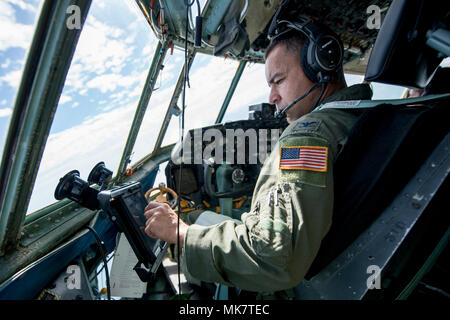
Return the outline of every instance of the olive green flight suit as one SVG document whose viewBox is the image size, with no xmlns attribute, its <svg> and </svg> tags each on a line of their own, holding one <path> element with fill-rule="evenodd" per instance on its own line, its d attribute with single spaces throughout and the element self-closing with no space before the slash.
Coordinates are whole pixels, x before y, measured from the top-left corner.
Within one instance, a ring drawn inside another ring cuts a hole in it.
<svg viewBox="0 0 450 320">
<path fill-rule="evenodd" d="M 245 290 L 257 292 L 272 292 L 291 288 L 300 283 L 317 254 L 322 240 L 330 228 L 333 209 L 333 163 L 346 141 L 349 132 L 358 116 L 353 112 L 334 109 L 326 109 L 312 112 L 296 120 L 285 129 L 276 147 L 265 162 L 255 187 L 250 212 L 241 215 L 242 225 L 231 219 L 212 226 L 190 225 L 186 234 L 183 251 L 183 258 L 188 273 L 196 279 L 238 287 Z M 284 147 L 315 147 L 326 152 L 327 162 L 326 168 L 319 171 L 308 169 L 284 169 L 280 162 L 280 152 Z M 364 83 L 346 88 L 334 95 L 327 98 L 324 102 L 351 100 L 369 100 L 372 94 L 370 87 Z"/>
</svg>

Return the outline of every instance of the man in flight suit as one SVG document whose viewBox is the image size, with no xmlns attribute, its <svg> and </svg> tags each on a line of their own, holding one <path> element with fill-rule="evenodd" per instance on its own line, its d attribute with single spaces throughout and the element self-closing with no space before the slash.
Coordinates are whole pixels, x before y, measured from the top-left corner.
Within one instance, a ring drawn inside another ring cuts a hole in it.
<svg viewBox="0 0 450 320">
<path fill-rule="evenodd" d="M 362 84 L 347 87 L 343 74 L 341 63 L 322 88 L 304 72 L 302 49 L 308 40 L 303 33 L 291 28 L 273 39 L 266 51 L 266 79 L 270 89 L 269 102 L 276 105 L 278 112 L 290 107 L 286 114 L 289 125 L 281 135 L 278 145 L 266 160 L 258 178 L 252 198 L 251 210 L 241 216 L 242 223 L 230 220 L 211 226 L 190 225 L 180 222 L 179 235 L 187 270 L 196 279 L 224 284 L 255 292 L 272 292 L 292 288 L 301 282 L 317 254 L 322 240 L 331 226 L 333 207 L 333 163 L 345 143 L 349 132 L 358 116 L 349 111 L 330 109 L 312 111 L 318 104 L 346 100 L 363 100 L 372 98 L 372 91 L 368 85 Z M 147 222 L 145 231 L 148 236 L 161 239 L 173 244 L 177 244 L 177 215 L 167 204 L 152 202 L 144 209 Z M 303 96 L 309 91 L 307 95 L 297 102 L 299 96 Z"/>
</svg>

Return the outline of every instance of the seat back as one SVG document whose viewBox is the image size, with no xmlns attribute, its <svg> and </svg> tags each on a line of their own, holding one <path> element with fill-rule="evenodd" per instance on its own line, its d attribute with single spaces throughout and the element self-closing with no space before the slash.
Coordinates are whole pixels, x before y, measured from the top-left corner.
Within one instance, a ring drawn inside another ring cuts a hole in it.
<svg viewBox="0 0 450 320">
<path fill-rule="evenodd" d="M 338 156 L 334 167 L 335 191 L 333 219 L 331 228 L 323 240 L 318 254 L 305 278 L 309 279 L 316 274 L 355 240 L 360 233 L 364 231 L 391 202 L 414 175 L 435 148 L 450 130 L 450 110 L 449 106 L 450 98 L 427 103 L 427 105 L 403 106 L 381 105 L 364 111 L 350 132 L 347 142 Z"/>
<path fill-rule="evenodd" d="M 393 0 L 384 20 L 371 53 L 365 75 L 365 80 L 405 86 L 415 88 L 423 88 L 428 84 L 436 69 L 444 58 L 443 54 L 434 49 L 438 48 L 444 51 L 448 50 L 448 40 L 439 41 L 433 33 L 438 31 L 445 35 L 450 29 L 449 14 L 450 2 L 444 1 L 439 2 L 422 0 Z"/>
</svg>

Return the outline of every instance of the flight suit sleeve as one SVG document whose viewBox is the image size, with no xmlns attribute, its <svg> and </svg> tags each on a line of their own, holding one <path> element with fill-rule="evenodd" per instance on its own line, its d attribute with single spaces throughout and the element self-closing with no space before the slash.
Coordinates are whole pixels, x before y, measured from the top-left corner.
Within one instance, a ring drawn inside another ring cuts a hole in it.
<svg viewBox="0 0 450 320">
<path fill-rule="evenodd" d="M 279 145 L 271 154 L 260 173 L 253 198 L 250 212 L 242 214 L 242 224 L 238 224 L 234 221 L 226 221 L 210 227 L 194 225 L 188 227 L 184 245 L 184 257 L 187 269 L 193 277 L 209 282 L 216 282 L 250 291 L 263 292 L 271 292 L 291 288 L 298 284 L 303 278 L 318 252 L 321 241 L 330 228 L 333 205 L 333 178 L 332 166 L 334 154 L 328 140 L 317 134 L 300 135 L 296 133 L 286 135 L 280 139 Z M 296 152 L 298 148 L 312 149 L 316 148 L 326 153 L 325 163 L 315 168 L 313 162 L 301 162 L 293 166 L 289 157 L 291 151 Z"/>
</svg>

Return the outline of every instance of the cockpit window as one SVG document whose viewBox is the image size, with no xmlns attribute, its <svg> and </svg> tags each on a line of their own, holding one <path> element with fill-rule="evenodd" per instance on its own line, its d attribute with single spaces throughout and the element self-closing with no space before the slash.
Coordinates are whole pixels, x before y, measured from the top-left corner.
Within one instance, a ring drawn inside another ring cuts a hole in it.
<svg viewBox="0 0 450 320">
<path fill-rule="evenodd" d="M 373 92 L 372 99 L 376 100 L 397 99 L 401 99 L 406 87 L 385 84 L 372 82 L 371 85 Z M 364 81 L 364 75 L 345 74 L 345 77 L 347 85 L 350 86 L 354 84 L 361 83 Z"/>
<path fill-rule="evenodd" d="M 265 81 L 264 68 L 264 64 L 249 64 L 246 67 L 225 115 L 222 122 L 241 120 L 248 119 L 248 106 L 261 103 L 267 103 L 269 91 Z M 403 87 L 378 83 L 372 83 L 372 87 L 374 94 L 372 99 L 397 99 L 401 98 L 405 88 Z M 361 75 L 345 74 L 345 78 L 348 86 L 363 82 L 365 76 Z"/>
<path fill-rule="evenodd" d="M 234 60 L 200 54 L 197 54 L 191 68 L 189 75 L 189 81 L 190 87 L 186 88 L 185 132 L 190 129 L 203 127 L 209 125 L 214 124 L 227 93 L 233 77 L 239 64 Z M 172 117 L 170 124 L 165 137 L 163 141 L 162 146 L 168 145 L 178 141 L 179 135 L 179 118 L 180 117 Z M 180 96 L 177 106 L 182 109 L 182 96 Z"/>
<path fill-rule="evenodd" d="M 164 68 L 160 71 L 158 79 L 153 91 L 134 146 L 130 160 L 130 167 L 153 151 L 157 139 L 170 102 L 173 93 L 180 73 L 184 64 L 184 52 L 176 47 L 173 52 L 169 49 L 165 57 L 163 64 Z M 166 136 L 171 132 L 166 131 Z M 153 50 L 156 46 L 156 43 Z"/>
<path fill-rule="evenodd" d="M 0 150 L 3 150 L 10 120 L 15 97 L 18 89 L 25 62 L 27 52 L 32 40 L 35 23 L 38 17 L 40 8 L 43 0 L 29 0 L 25 1 L 9 0 L 2 0 L 0 3 Z"/>
<path fill-rule="evenodd" d="M 248 63 L 245 68 L 240 80 L 236 88 L 235 94 L 231 100 L 222 122 L 241 120 L 248 119 L 248 107 L 255 104 L 266 103 L 268 102 L 269 90 L 265 76 L 265 68 L 264 64 L 256 63 Z"/>
<path fill-rule="evenodd" d="M 133 2 L 118 0 L 93 1 L 73 58 L 45 148 L 28 209 L 28 214 L 54 202 L 54 191 L 60 177 L 72 169 L 80 170 L 80 177 L 86 180 L 90 170 L 101 160 L 116 173 L 123 150 L 150 64 L 157 41 L 148 24 Z"/>
</svg>

